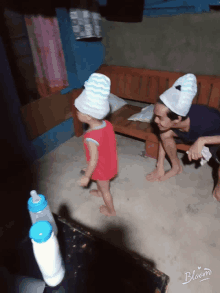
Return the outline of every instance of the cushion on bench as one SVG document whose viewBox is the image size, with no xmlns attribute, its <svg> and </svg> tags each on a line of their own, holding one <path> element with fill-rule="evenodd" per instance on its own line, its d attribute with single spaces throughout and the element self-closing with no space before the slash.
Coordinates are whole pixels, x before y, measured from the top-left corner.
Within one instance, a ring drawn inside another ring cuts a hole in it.
<svg viewBox="0 0 220 293">
<path fill-rule="evenodd" d="M 155 142 L 159 141 L 158 140 L 155 134 L 152 133 L 152 128 L 151 124 L 147 122 L 133 121 L 128 120 L 129 117 L 141 111 L 141 108 L 136 106 L 130 105 L 124 105 L 123 107 L 108 116 L 107 118 L 113 125 L 115 133 L 116 132 L 122 133 L 127 135 L 136 137 L 145 141 L 148 136 L 148 140 Z"/>
<path fill-rule="evenodd" d="M 154 115 L 154 110 L 155 104 L 151 104 L 151 105 L 146 106 L 148 107 L 142 108 L 142 109 L 139 113 L 135 114 L 128 118 L 128 120 L 138 121 L 143 122 L 151 122 Z"/>
<path fill-rule="evenodd" d="M 111 93 L 110 92 L 109 99 L 110 109 L 111 113 L 115 112 L 116 111 L 122 107 L 127 104 L 127 102 L 121 98 L 120 98 L 115 95 Z"/>
</svg>

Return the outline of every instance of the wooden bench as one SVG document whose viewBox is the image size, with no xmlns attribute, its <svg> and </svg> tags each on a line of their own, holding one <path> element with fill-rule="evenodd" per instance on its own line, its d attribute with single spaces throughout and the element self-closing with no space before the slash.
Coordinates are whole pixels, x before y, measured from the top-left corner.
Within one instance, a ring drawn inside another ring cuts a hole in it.
<svg viewBox="0 0 220 293">
<path fill-rule="evenodd" d="M 161 71 L 127 67 L 102 65 L 97 72 L 104 74 L 111 79 L 111 93 L 112 93 L 119 97 L 129 100 L 146 103 L 155 104 L 160 96 L 166 89 L 170 88 L 177 79 L 186 73 Z M 158 137 L 150 123 L 126 120 L 132 115 L 141 111 L 141 107 L 130 105 L 126 105 L 110 115 L 106 118 L 112 123 L 116 133 L 128 135 L 145 141 L 146 156 L 157 158 L 158 154 Z M 220 109 L 220 76 L 213 76 L 197 75 L 197 81 L 198 91 L 196 96 L 193 101 L 193 104 L 202 104 L 219 109 Z M 82 91 L 82 89 L 72 90 L 72 111 L 75 134 L 78 137 L 83 134 L 83 124 L 77 119 L 76 110 L 74 105 L 74 101 Z M 177 144 L 177 150 L 187 151 L 190 146 L 183 144 Z"/>
</svg>

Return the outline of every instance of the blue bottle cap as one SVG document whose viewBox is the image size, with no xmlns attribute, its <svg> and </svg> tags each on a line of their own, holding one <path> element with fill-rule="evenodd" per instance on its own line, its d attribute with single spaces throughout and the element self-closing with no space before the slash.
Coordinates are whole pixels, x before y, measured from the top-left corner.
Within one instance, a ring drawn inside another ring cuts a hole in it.
<svg viewBox="0 0 220 293">
<path fill-rule="evenodd" d="M 35 241 L 35 242 L 40 243 L 46 242 L 51 236 L 52 232 L 52 225 L 47 221 L 39 221 L 32 225 L 29 232 L 29 237 Z"/>
<path fill-rule="evenodd" d="M 35 203 L 33 201 L 32 197 L 29 198 L 28 203 L 28 210 L 31 212 L 36 213 L 41 211 L 45 209 L 47 205 L 48 204 L 46 199 L 44 195 L 40 194 L 37 195 L 41 198 L 40 199 L 39 202 Z"/>
</svg>

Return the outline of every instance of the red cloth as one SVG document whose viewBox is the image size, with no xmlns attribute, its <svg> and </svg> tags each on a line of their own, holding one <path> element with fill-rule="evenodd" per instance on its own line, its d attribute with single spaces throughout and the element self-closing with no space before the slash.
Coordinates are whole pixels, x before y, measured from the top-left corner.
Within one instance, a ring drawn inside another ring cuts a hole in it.
<svg viewBox="0 0 220 293">
<path fill-rule="evenodd" d="M 84 134 L 84 144 L 87 162 L 91 161 L 90 160 L 90 156 L 88 147 L 86 143 L 86 139 L 92 139 L 96 141 L 99 145 L 97 145 L 98 149 L 98 155 L 99 153 L 98 161 L 97 165 L 92 175 L 91 179 L 96 180 L 103 180 L 101 181 L 109 180 L 116 176 L 118 171 L 118 160 L 117 155 L 116 140 L 115 135 L 112 124 L 108 121 L 104 120 L 106 124 L 106 126 L 96 130 L 89 131 Z"/>
</svg>

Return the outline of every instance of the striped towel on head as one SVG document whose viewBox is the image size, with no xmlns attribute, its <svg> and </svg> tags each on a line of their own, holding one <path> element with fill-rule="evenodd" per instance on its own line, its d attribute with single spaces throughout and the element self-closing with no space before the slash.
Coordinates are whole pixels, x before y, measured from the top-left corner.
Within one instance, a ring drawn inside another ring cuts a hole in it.
<svg viewBox="0 0 220 293">
<path fill-rule="evenodd" d="M 81 112 L 97 119 L 102 119 L 107 115 L 110 110 L 109 102 L 108 100 L 110 93 L 110 83 L 111 85 L 110 79 L 106 76 L 102 74 L 98 73 L 93 73 L 89 78 L 84 84 L 85 88 L 81 95 L 75 100 L 75 105 L 77 109 Z"/>
<path fill-rule="evenodd" d="M 95 73 L 90 76 L 90 77 L 84 84 L 87 94 L 89 94 L 95 97 L 99 97 L 103 99 L 107 98 L 108 99 L 110 92 L 110 79 L 106 76 L 102 74 L 96 73 Z"/>
</svg>

